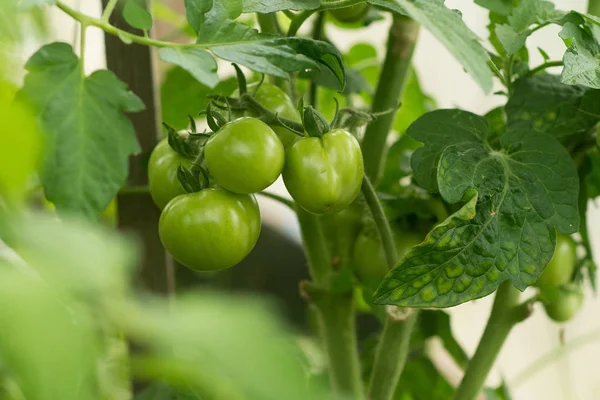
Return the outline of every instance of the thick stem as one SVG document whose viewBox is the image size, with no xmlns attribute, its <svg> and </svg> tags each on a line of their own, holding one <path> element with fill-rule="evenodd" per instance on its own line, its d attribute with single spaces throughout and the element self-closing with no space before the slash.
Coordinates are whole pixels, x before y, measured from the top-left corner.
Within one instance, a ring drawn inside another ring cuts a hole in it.
<svg viewBox="0 0 600 400">
<path fill-rule="evenodd" d="M 598 16 L 600 16 L 600 0 L 589 0 L 588 2 L 587 13 L 591 15 Z"/>
<path fill-rule="evenodd" d="M 332 387 L 335 392 L 353 399 L 363 399 L 364 395 L 362 383 L 357 341 L 354 303 L 351 293 L 346 295 L 332 294 L 321 300 L 314 302 L 318 312 L 321 333 L 327 354 L 329 366 L 329 375 Z"/>
<path fill-rule="evenodd" d="M 419 29 L 418 24 L 404 16 L 395 16 L 389 32 L 388 42 L 386 55 L 373 101 L 372 112 L 381 112 L 396 107 L 401 99 L 403 94 Z M 365 172 L 372 182 L 376 183 L 384 162 L 384 154 L 387 138 L 395 117 L 395 113 L 389 113 L 380 116 L 368 125 L 365 134 L 362 144 L 365 166 Z"/>
<path fill-rule="evenodd" d="M 325 292 L 317 299 L 311 299 L 318 311 L 319 322 L 322 338 L 328 357 L 328 369 L 333 388 L 338 394 L 351 395 L 353 399 L 362 399 L 364 395 L 360 373 L 360 366 L 357 347 L 354 306 L 351 294 L 335 294 L 328 291 L 331 275 L 333 271 L 331 260 L 324 233 L 319 218 L 297 207 L 297 213 L 305 249 L 312 278 L 317 286 Z"/>
<path fill-rule="evenodd" d="M 472 400 L 476 398 L 484 384 L 487 377 L 507 337 L 514 326 L 523 319 L 521 309 L 519 306 L 519 297 L 520 293 L 509 280 L 501 284 L 497 291 L 492 310 L 485 329 L 475 353 L 468 365 L 465 374 L 455 395 L 454 400 Z"/>
<path fill-rule="evenodd" d="M 316 40 L 320 40 L 323 34 L 325 14 L 324 12 L 320 12 L 314 22 L 312 29 L 311 37 Z M 309 104 L 312 105 L 316 110 L 318 106 L 318 85 L 313 81 L 311 81 L 309 89 Z"/>
<path fill-rule="evenodd" d="M 407 360 L 411 335 L 418 317 L 418 311 L 413 309 L 407 312 L 411 313 L 404 320 L 396 320 L 389 316 L 386 321 L 377 350 L 369 384 L 368 400 L 387 400 L 392 398 Z"/>
</svg>

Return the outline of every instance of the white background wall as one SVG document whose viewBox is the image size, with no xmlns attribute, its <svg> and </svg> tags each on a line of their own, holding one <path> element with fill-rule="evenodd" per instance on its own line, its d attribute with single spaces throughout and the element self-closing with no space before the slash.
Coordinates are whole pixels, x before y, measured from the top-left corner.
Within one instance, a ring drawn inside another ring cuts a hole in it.
<svg viewBox="0 0 600 400">
<path fill-rule="evenodd" d="M 533 316 L 515 328 L 500 355 L 495 369 L 489 380 L 490 384 L 499 382 L 501 375 L 510 384 L 518 381 L 521 372 L 540 356 L 561 348 L 559 338 L 563 335 L 566 344 L 581 336 L 595 332 L 595 338 L 600 339 L 600 301 L 588 292 L 584 309 L 569 323 L 562 326 L 548 321 L 541 307 L 537 307 Z M 541 364 L 546 366 L 532 377 L 513 388 L 514 400 L 552 399 L 587 400 L 600 399 L 600 370 L 597 365 L 600 354 L 600 340 L 566 354 L 566 350 L 556 359 L 548 360 Z M 424 90 L 436 99 L 440 107 L 459 107 L 475 112 L 482 113 L 501 103 L 503 99 L 497 96 L 485 95 L 452 57 L 429 32 L 422 30 L 415 55 L 415 64 Z M 481 335 L 492 301 L 492 296 L 451 309 L 454 332 L 469 353 L 473 352 Z M 344 50 L 353 43 L 368 40 L 377 46 L 383 55 L 388 23 L 380 23 L 360 31 L 331 30 L 330 37 Z M 564 48 L 557 35 L 558 27 L 549 27 L 535 33 L 530 41 L 532 64 L 538 64 L 542 60 L 535 48 L 540 45 L 549 53 L 552 59 L 560 59 Z M 483 39 L 487 38 L 487 12 L 467 0 L 446 0 L 447 6 L 461 10 L 466 23 Z M 298 232 L 294 216 L 286 209 L 266 199 L 261 204 L 266 219 L 296 237 Z M 90 29 L 88 35 L 86 64 L 88 71 L 104 67 L 103 49 L 103 37 L 97 29 Z M 72 43 L 75 24 L 57 10 L 51 13 L 54 38 Z M 593 206 L 590 215 L 590 225 L 597 263 L 600 263 L 600 211 Z M 70 0 L 71 4 L 79 6 L 82 11 L 96 15 L 100 14 L 97 0 Z M 556 0 L 557 8 L 585 11 L 586 0 Z M 40 45 L 32 39 L 21 55 L 25 58 Z M 460 379 L 459 372 L 444 364 L 451 378 Z M 279 182 L 274 185 L 273 190 L 283 192 L 283 185 Z"/>
</svg>

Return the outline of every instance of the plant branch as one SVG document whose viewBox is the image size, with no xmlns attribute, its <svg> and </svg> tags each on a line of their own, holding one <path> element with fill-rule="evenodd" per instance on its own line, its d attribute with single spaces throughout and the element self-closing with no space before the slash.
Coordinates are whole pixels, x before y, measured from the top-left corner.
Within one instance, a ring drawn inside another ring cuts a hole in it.
<svg viewBox="0 0 600 400">
<path fill-rule="evenodd" d="M 320 40 L 322 36 L 323 32 L 325 16 L 325 12 L 320 12 L 314 22 L 311 35 L 314 40 Z M 311 80 L 309 90 L 309 104 L 313 106 L 316 109 L 318 105 L 318 88 L 317 84 Z"/>
<path fill-rule="evenodd" d="M 388 222 L 383 208 L 377 196 L 377 194 L 369 178 L 365 175 L 363 179 L 361 190 L 364 197 L 373 217 L 376 227 L 381 239 L 387 264 L 389 269 L 393 268 L 398 260 L 397 253 L 391 228 Z"/>
<path fill-rule="evenodd" d="M 81 22 L 80 27 L 80 33 L 79 54 L 81 65 L 81 74 L 83 78 L 85 75 L 85 55 L 86 39 L 86 35 L 87 25 Z"/>
<path fill-rule="evenodd" d="M 402 318 L 396 318 L 389 313 L 383 329 L 380 341 L 377 348 L 375 359 L 369 383 L 368 400 L 387 400 L 392 399 L 408 357 L 410 340 L 413 331 L 418 317 L 418 310 L 414 309 L 399 309 L 393 305 L 388 307 L 395 307 L 396 312 L 406 311 L 406 315 Z"/>
<path fill-rule="evenodd" d="M 596 16 L 600 16 L 600 1 L 598 0 L 588 0 L 587 14 L 593 15 Z"/>
<path fill-rule="evenodd" d="M 563 61 L 559 60 L 560 61 L 552 61 L 546 62 L 532 69 L 525 74 L 525 76 L 531 76 L 548 68 L 559 66 L 564 66 Z"/>
<path fill-rule="evenodd" d="M 352 294 L 337 294 L 329 292 L 330 282 L 333 271 L 331 258 L 320 219 L 300 208 L 296 207 L 297 214 L 301 230 L 302 237 L 311 275 L 316 285 L 323 293 L 318 298 L 309 299 L 315 306 L 318 313 L 321 334 L 327 353 L 329 374 L 333 388 L 338 393 L 351 396 L 355 399 L 363 399 L 363 391 L 357 345 L 354 306 Z"/>
<path fill-rule="evenodd" d="M 510 281 L 506 281 L 498 288 L 489 319 L 476 351 L 468 365 L 463 378 L 455 394 L 454 400 L 472 400 L 476 398 L 484 384 L 487 377 L 507 337 L 514 326 L 529 315 L 522 312 L 523 308 L 519 303 L 520 291 L 514 287 Z"/>
<path fill-rule="evenodd" d="M 272 199 L 278 202 L 287 206 L 293 210 L 295 210 L 295 203 L 292 201 L 276 194 L 269 192 L 264 191 L 256 193 L 261 196 Z"/>
<path fill-rule="evenodd" d="M 108 23 L 109 20 L 115 8 L 118 1 L 119 0 L 109 0 L 109 1 L 104 10 L 101 16 L 100 20 L 103 22 Z"/>
<path fill-rule="evenodd" d="M 372 111 L 375 113 L 397 107 L 402 97 L 410 68 L 412 56 L 418 35 L 419 27 L 415 22 L 405 16 L 395 16 L 390 28 L 386 55 L 373 100 Z M 382 115 L 368 125 L 365 134 L 362 144 L 366 175 L 376 184 L 383 164 L 386 141 L 394 120 L 395 113 Z"/>
</svg>

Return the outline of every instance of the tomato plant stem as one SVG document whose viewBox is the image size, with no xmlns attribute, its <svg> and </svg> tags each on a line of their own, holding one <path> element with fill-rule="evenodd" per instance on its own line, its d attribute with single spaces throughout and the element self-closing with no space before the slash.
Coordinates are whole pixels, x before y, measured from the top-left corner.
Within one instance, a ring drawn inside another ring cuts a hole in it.
<svg viewBox="0 0 600 400">
<path fill-rule="evenodd" d="M 111 15 L 115 8 L 118 1 L 119 0 L 109 0 L 109 1 L 104 10 L 101 16 L 100 20 L 106 23 L 108 23 L 109 20 Z"/>
<path fill-rule="evenodd" d="M 548 68 L 557 66 L 561 66 L 563 65 L 563 61 L 559 60 L 560 61 L 552 61 L 546 62 L 532 69 L 524 75 L 527 76 L 531 76 Z"/>
<path fill-rule="evenodd" d="M 472 400 L 476 398 L 480 391 L 505 341 L 513 327 L 523 319 L 519 305 L 519 301 L 520 291 L 514 287 L 510 281 L 505 281 L 497 290 L 491 313 L 485 329 L 475 353 L 468 365 L 463 378 L 459 386 L 455 395 L 454 400 Z"/>
<path fill-rule="evenodd" d="M 394 319 L 389 317 L 384 326 L 380 341 L 378 345 L 372 372 L 369 383 L 368 399 L 372 400 L 387 400 L 392 398 L 396 388 L 407 359 L 411 335 L 418 317 L 418 310 L 411 309 L 405 319 Z"/>
<path fill-rule="evenodd" d="M 377 194 L 369 178 L 365 175 L 363 179 L 361 190 L 367 204 L 371 212 L 383 246 L 387 265 L 391 270 L 398 260 L 394 241 L 392 231 L 382 206 L 377 196 Z"/>
<path fill-rule="evenodd" d="M 588 2 L 587 13 L 596 16 L 600 16 L 600 1 L 598 0 L 589 0 Z"/>
<path fill-rule="evenodd" d="M 373 114 L 396 107 L 401 99 L 403 94 L 419 29 L 418 24 L 406 17 L 396 15 L 390 28 L 386 55 L 373 100 L 372 109 Z M 394 120 L 395 113 L 388 113 L 380 116 L 368 125 L 365 134 L 362 144 L 366 175 L 376 184 L 385 159 L 383 155 L 385 151 L 386 141 Z"/>
<path fill-rule="evenodd" d="M 311 275 L 316 285 L 326 291 L 319 299 L 311 299 L 318 312 L 318 318 L 321 335 L 327 353 L 329 374 L 334 390 L 340 394 L 351 395 L 353 399 L 363 399 L 363 391 L 357 345 L 354 306 L 351 294 L 341 294 L 329 293 L 327 290 L 333 270 L 330 255 L 320 219 L 316 216 L 307 212 L 297 206 L 297 213 Z"/>
<path fill-rule="evenodd" d="M 321 11 L 317 16 L 313 24 L 312 31 L 311 35 L 314 40 L 320 40 L 322 36 L 324 27 L 325 13 Z M 316 110 L 318 106 L 318 87 L 316 83 L 311 80 L 309 90 L 309 104 L 313 106 Z"/>
</svg>

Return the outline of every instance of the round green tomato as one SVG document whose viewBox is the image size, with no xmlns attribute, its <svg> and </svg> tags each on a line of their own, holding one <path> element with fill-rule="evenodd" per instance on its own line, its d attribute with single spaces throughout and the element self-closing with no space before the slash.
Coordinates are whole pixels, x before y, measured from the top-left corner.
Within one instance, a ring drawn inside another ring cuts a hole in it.
<svg viewBox="0 0 600 400">
<path fill-rule="evenodd" d="M 366 16 L 369 6 L 365 3 L 362 3 L 354 5 L 340 8 L 333 9 L 328 12 L 338 21 L 347 23 L 352 22 L 356 22 L 362 20 Z"/>
<path fill-rule="evenodd" d="M 549 318 L 558 322 L 564 322 L 570 320 L 579 310 L 583 304 L 584 296 L 581 286 L 576 284 L 569 284 L 560 287 L 557 293 L 550 302 L 544 304 L 545 311 Z"/>
<path fill-rule="evenodd" d="M 263 82 L 254 96 L 255 100 L 269 111 L 278 115 L 283 118 L 291 120 L 298 123 L 302 123 L 295 105 L 286 93 L 277 86 L 267 82 Z M 288 147 L 301 137 L 286 128 L 275 125 L 271 127 L 278 136 L 286 149 Z M 259 82 L 256 82 L 248 85 L 247 89 L 249 93 L 253 93 Z M 232 94 L 235 97 L 239 96 L 239 92 L 237 91 Z"/>
<path fill-rule="evenodd" d="M 191 167 L 192 161 L 175 152 L 169 145 L 167 139 L 162 139 L 154 149 L 149 159 L 148 170 L 149 190 L 154 203 L 162 210 L 170 200 L 177 196 L 186 193 L 178 179 L 177 175 L 178 167 L 182 165 L 187 168 Z"/>
<path fill-rule="evenodd" d="M 576 247 L 575 243 L 571 237 L 563 234 L 558 234 L 557 237 L 555 250 L 552 258 L 535 284 L 536 286 L 541 287 L 552 285 L 559 285 L 569 283 L 573 274 L 576 262 Z"/>
<path fill-rule="evenodd" d="M 325 134 L 320 138 L 312 137 L 302 138 L 293 144 L 286 152 L 286 162 L 283 172 L 283 179 L 286 187 L 298 205 L 313 214 L 323 214 L 329 212 L 337 212 L 349 206 L 355 199 L 360 189 L 363 177 L 363 162 L 361 150 L 358 141 L 348 132 L 342 129 L 335 129 Z"/>
<path fill-rule="evenodd" d="M 258 205 L 253 195 L 243 195 L 232 193 L 222 189 L 205 189 L 198 192 L 178 196 L 171 201 L 162 212 L 159 222 L 159 236 L 166 250 L 180 263 L 194 270 L 201 271 L 213 271 L 232 267 L 244 259 L 254 247 L 259 237 L 261 221 Z"/>
<path fill-rule="evenodd" d="M 285 159 L 285 152 L 282 144 L 278 137 L 268 125 L 258 119 L 249 117 L 243 117 L 226 124 L 215 134 L 209 138 L 204 148 L 206 165 L 216 184 L 230 191 L 241 194 L 245 194 L 259 192 L 272 184 L 278 177 L 282 171 Z"/>
<path fill-rule="evenodd" d="M 357 276 L 365 284 L 378 283 L 386 274 L 389 270 L 387 264 L 384 250 L 377 231 L 371 227 L 362 230 L 355 243 L 353 251 L 353 257 L 355 272 Z M 422 237 L 414 233 L 404 233 L 394 228 L 393 232 L 395 245 L 397 250 L 398 260 L 405 256 L 412 247 L 422 242 Z"/>
</svg>

